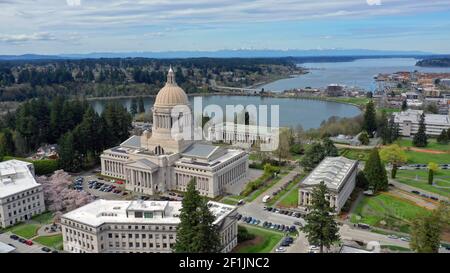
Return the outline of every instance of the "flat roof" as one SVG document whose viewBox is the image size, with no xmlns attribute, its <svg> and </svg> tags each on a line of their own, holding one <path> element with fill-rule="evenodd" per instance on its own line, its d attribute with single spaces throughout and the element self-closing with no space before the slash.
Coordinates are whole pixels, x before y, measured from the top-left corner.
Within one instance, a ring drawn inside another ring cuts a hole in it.
<svg viewBox="0 0 450 273">
<path fill-rule="evenodd" d="M 118 200 L 106 200 L 100 199 L 93 202 L 67 213 L 63 215 L 63 218 L 96 227 L 106 223 L 139 224 L 179 224 L 180 220 L 179 216 L 182 205 L 182 201 L 150 201 L 136 200 L 132 201 Z M 208 205 L 211 211 L 216 218 L 215 223 L 219 222 L 233 211 L 236 207 L 230 205 L 209 201 Z M 152 218 L 135 218 L 126 212 L 141 211 L 147 212 L 164 211 L 164 217 L 157 216 Z"/>
<path fill-rule="evenodd" d="M 0 242 L 0 253 L 9 253 L 13 252 L 16 248 L 2 242 Z"/>
<path fill-rule="evenodd" d="M 410 121 L 413 123 L 419 123 L 420 119 L 420 117 L 423 112 L 422 110 L 415 110 L 409 109 L 406 111 L 394 113 L 394 118 L 395 122 L 399 122 Z M 450 125 L 450 117 L 449 115 L 429 114 L 425 114 L 425 124 Z"/>
<path fill-rule="evenodd" d="M 7 160 L 9 161 L 0 162 L 0 199 L 26 190 L 34 188 L 41 184 L 37 183 L 32 173 L 28 167 L 33 164 L 28 162 L 17 160 Z"/>
<path fill-rule="evenodd" d="M 322 180 L 325 183 L 328 189 L 338 190 L 350 172 L 354 167 L 357 163 L 357 161 L 346 158 L 341 156 L 342 157 L 326 157 L 307 177 L 301 184 L 304 185 L 311 186 L 319 184 Z"/>
</svg>

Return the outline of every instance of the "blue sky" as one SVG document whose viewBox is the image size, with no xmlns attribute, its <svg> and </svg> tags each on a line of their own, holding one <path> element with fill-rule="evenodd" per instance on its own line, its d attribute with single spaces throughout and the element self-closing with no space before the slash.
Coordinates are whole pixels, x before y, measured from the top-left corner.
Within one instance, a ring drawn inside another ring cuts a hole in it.
<svg viewBox="0 0 450 273">
<path fill-rule="evenodd" d="M 146 51 L 209 50 L 253 48 L 254 49 L 330 49 L 334 48 L 357 49 L 400 50 L 417 50 L 439 53 L 450 53 L 450 0 L 269 0 L 136 0 L 132 1 L 120 0 L 0 0 L 0 54 L 14 54 L 33 53 L 48 54 L 71 53 Z"/>
</svg>

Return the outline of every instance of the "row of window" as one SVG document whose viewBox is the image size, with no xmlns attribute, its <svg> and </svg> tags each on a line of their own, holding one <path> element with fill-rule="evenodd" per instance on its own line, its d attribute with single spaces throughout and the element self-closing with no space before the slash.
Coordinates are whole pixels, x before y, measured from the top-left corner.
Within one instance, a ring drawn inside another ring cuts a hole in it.
<svg viewBox="0 0 450 273">
<path fill-rule="evenodd" d="M 34 195 L 32 196 L 25 199 L 24 197 L 24 199 L 13 202 L 7 205 L 7 208 L 8 210 L 12 208 L 19 207 L 24 204 L 31 202 L 35 201 L 33 200 L 37 200 L 40 198 L 36 195 Z"/>
<path fill-rule="evenodd" d="M 130 239 L 134 238 L 137 239 L 147 239 L 148 236 L 148 239 L 158 239 L 162 238 L 163 239 L 167 239 L 167 238 L 171 240 L 175 238 L 174 234 L 141 234 L 137 233 L 133 234 L 129 233 L 127 236 L 125 233 L 120 233 L 120 237 L 123 239 L 127 238 Z M 108 233 L 108 238 L 113 238 L 119 239 L 119 233 Z"/>
<path fill-rule="evenodd" d="M 6 200 L 7 203 L 11 201 L 17 200 L 25 197 L 30 195 L 41 191 L 41 189 L 39 186 L 38 188 L 30 189 L 32 190 L 25 191 L 19 194 L 13 195 L 12 197 L 8 197 Z"/>
</svg>

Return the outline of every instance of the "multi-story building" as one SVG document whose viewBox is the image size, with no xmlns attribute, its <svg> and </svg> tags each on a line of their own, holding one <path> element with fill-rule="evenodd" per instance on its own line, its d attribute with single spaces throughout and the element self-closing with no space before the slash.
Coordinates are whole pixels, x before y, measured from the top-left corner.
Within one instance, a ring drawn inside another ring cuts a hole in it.
<svg viewBox="0 0 450 273">
<path fill-rule="evenodd" d="M 334 208 L 337 213 L 339 213 L 355 187 L 355 181 L 358 168 L 358 161 L 348 159 L 344 157 L 326 157 L 301 183 L 299 189 L 299 196 L 298 201 L 299 208 L 306 212 L 308 211 L 307 206 L 311 205 L 312 197 L 311 195 L 313 188 L 323 181 L 327 187 L 329 194 L 327 197 L 330 203 L 330 207 Z"/>
<path fill-rule="evenodd" d="M 180 221 L 179 214 L 183 204 L 178 201 L 128 201 L 98 200 L 63 215 L 61 220 L 64 250 L 69 252 L 80 253 L 121 253 L 125 252 L 132 253 L 171 253 L 176 241 L 176 231 Z M 237 232 L 236 207 L 211 201 L 207 204 L 215 219 L 214 224 L 219 228 L 222 247 L 222 252 L 230 252 L 237 244 Z"/>
<path fill-rule="evenodd" d="M 259 143 L 260 144 L 265 144 L 269 146 L 272 143 L 276 143 L 276 139 L 280 131 L 278 127 L 271 127 L 255 125 L 251 125 L 237 124 L 233 122 L 226 122 L 212 125 L 208 130 L 208 133 L 211 141 L 222 141 L 226 143 L 233 144 L 245 143 L 250 145 Z"/>
<path fill-rule="evenodd" d="M 196 189 L 203 195 L 213 198 L 226 192 L 237 183 L 244 182 L 248 169 L 248 156 L 245 151 L 237 149 L 227 149 L 180 136 L 192 126 L 181 126 L 192 121 L 191 112 L 187 95 L 176 83 L 174 72 L 170 68 L 166 85 L 159 91 L 152 109 L 153 115 L 152 133 L 146 130 L 141 136 L 133 136 L 118 146 L 105 150 L 101 156 L 101 169 L 103 175 L 124 179 L 126 189 L 137 192 L 151 195 L 169 190 L 185 191 L 188 182 L 192 179 L 196 179 Z M 176 124 L 180 124 L 178 133 L 174 135 L 173 130 Z M 176 117 L 173 116 L 173 112 L 180 114 Z"/>
<path fill-rule="evenodd" d="M 399 125 L 400 135 L 405 136 L 411 136 L 416 134 L 418 130 L 419 126 L 420 119 L 423 112 L 422 110 L 414 110 L 408 109 L 407 111 L 396 113 L 394 113 L 394 122 Z M 448 130 L 450 127 L 450 116 L 448 115 L 429 114 L 425 114 L 425 118 L 426 134 L 432 136 L 437 136 L 441 134 L 442 130 Z"/>
<path fill-rule="evenodd" d="M 34 168 L 32 163 L 16 160 L 8 160 L 10 161 L 0 162 L 0 221 L 1 227 L 7 227 L 23 221 L 28 220 L 33 216 L 45 212 L 44 196 L 42 187 L 43 186 L 36 182 L 34 175 Z"/>
</svg>

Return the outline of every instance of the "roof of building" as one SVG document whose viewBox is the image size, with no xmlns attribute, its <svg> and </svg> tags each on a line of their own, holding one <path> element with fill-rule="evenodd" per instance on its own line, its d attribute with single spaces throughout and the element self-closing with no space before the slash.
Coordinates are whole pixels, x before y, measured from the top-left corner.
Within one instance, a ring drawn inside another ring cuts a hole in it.
<svg viewBox="0 0 450 273">
<path fill-rule="evenodd" d="M 67 213 L 62 216 L 64 218 L 96 227 L 106 223 L 129 223 L 178 224 L 180 221 L 179 215 L 182 207 L 182 202 L 178 201 L 149 201 L 137 200 L 133 201 L 115 200 L 106 200 L 100 199 Z M 207 203 L 211 211 L 216 218 L 215 224 L 222 220 L 237 207 L 211 201 Z M 140 211 L 147 212 L 164 211 L 164 217 L 142 218 L 134 218 L 126 213 L 131 211 Z"/>
<path fill-rule="evenodd" d="M 124 147 L 135 148 L 141 148 L 141 140 L 140 136 L 132 135 L 134 136 L 132 136 L 120 144 L 120 146 Z"/>
<path fill-rule="evenodd" d="M 195 143 L 194 143 L 185 150 L 182 154 L 184 156 L 194 157 L 203 158 L 208 158 L 221 147 L 217 146 L 207 144 Z"/>
<path fill-rule="evenodd" d="M 32 163 L 22 161 L 18 160 L 9 160 L 4 162 L 0 162 L 0 198 L 1 198 L 30 189 L 34 188 L 40 185 L 36 181 L 32 173 L 29 168 Z"/>
<path fill-rule="evenodd" d="M 182 88 L 178 86 L 175 80 L 175 76 L 172 68 L 170 68 L 167 77 L 167 81 L 164 87 L 159 91 L 155 100 L 154 106 L 166 106 L 185 105 L 189 104 L 188 98 L 185 92 Z"/>
<path fill-rule="evenodd" d="M 9 253 L 13 252 L 16 248 L 2 242 L 0 242 L 0 253 Z"/>
<path fill-rule="evenodd" d="M 420 119 L 420 115 L 421 116 L 423 112 L 422 110 L 417 110 L 409 109 L 406 111 L 394 113 L 394 121 L 400 123 L 402 123 L 406 121 L 409 121 L 413 123 L 419 123 Z M 449 125 L 450 125 L 450 116 L 448 115 L 430 114 L 425 114 L 425 124 Z"/>
<path fill-rule="evenodd" d="M 326 157 L 307 177 L 304 181 L 302 181 L 301 185 L 306 186 L 313 186 L 318 184 L 322 181 L 325 183 L 328 189 L 335 190 L 337 191 L 346 180 L 352 169 L 356 167 L 358 161 L 354 160 L 348 159 L 344 157 Z"/>
<path fill-rule="evenodd" d="M 159 167 L 157 164 L 147 159 L 143 158 L 132 162 L 126 163 L 127 166 L 130 166 L 140 168 L 145 168 L 143 169 L 149 168 L 150 170 L 154 169 L 158 169 Z"/>
</svg>

